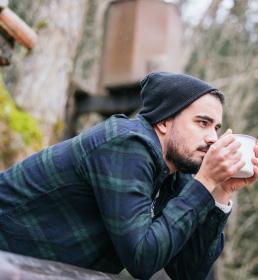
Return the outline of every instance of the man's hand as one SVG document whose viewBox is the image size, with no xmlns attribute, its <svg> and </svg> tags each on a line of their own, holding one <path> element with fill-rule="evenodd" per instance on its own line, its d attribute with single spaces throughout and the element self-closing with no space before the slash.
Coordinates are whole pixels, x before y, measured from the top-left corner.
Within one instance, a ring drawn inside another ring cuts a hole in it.
<svg viewBox="0 0 258 280">
<path fill-rule="evenodd" d="M 212 192 L 219 186 L 226 182 L 246 164 L 241 160 L 241 154 L 239 151 L 240 143 L 236 141 L 230 129 L 225 134 L 220 137 L 210 148 L 206 154 L 204 158 L 201 166 L 199 171 L 195 177 L 195 179 L 199 181 L 211 192 Z M 224 189 L 229 189 L 229 184 L 226 185 L 222 185 L 226 188 Z"/>
<path fill-rule="evenodd" d="M 257 142 L 254 148 L 255 156 L 256 157 L 252 159 L 252 162 L 254 166 L 254 174 L 252 177 L 248 178 L 243 178 L 245 179 L 239 178 L 231 178 L 223 183 L 222 184 L 221 186 L 224 191 L 227 192 L 231 193 L 235 191 L 237 191 L 241 189 L 245 186 L 254 183 L 258 178 L 258 142 Z"/>
<path fill-rule="evenodd" d="M 202 177 L 201 168 L 195 178 L 201 182 L 204 185 L 211 191 L 213 196 L 216 201 L 225 204 L 227 204 L 233 193 L 255 182 L 258 178 L 258 141 L 254 148 L 255 156 L 252 160 L 254 167 L 254 175 L 249 178 L 230 178 L 244 166 L 244 162 L 242 162 L 239 157 L 239 161 L 237 160 L 238 158 L 237 154 L 241 156 L 237 151 L 234 156 L 231 155 L 231 162 L 235 157 L 235 163 L 230 167 L 229 163 L 230 159 L 226 159 L 225 162 L 222 156 L 221 159 L 224 163 L 221 162 L 223 168 L 221 174 L 216 174 L 219 176 L 215 176 L 211 173 L 220 172 L 221 165 L 219 164 L 216 168 L 211 165 L 204 166 L 203 171 L 206 170 L 206 167 L 214 168 L 213 172 L 207 172 L 206 176 Z M 230 156 L 231 152 L 238 150 L 240 145 L 235 144 L 236 150 L 234 149 L 233 144 L 235 141 L 230 142 L 231 135 L 233 137 L 231 129 L 229 130 L 212 146 L 214 146 L 220 142 L 217 148 L 220 148 L 222 145 L 222 149 L 228 148 L 228 155 Z M 209 161 L 209 157 L 208 152 L 204 159 L 204 160 Z M 221 154 L 227 155 L 226 151 Z M 212 176 L 208 179 L 205 179 L 209 176 Z M 226 145 L 223 146 L 223 143 Z M 227 144 L 224 143 L 231 143 Z"/>
</svg>

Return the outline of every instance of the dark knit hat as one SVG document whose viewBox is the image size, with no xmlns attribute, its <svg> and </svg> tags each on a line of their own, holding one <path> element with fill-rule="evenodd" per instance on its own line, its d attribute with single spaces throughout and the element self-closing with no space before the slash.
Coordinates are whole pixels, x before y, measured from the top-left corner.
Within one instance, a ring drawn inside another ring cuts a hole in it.
<svg viewBox="0 0 258 280">
<path fill-rule="evenodd" d="M 154 72 L 147 75 L 141 82 L 141 97 L 143 102 L 143 106 L 139 113 L 143 116 L 152 124 L 158 123 L 158 122 L 175 115 L 192 103 L 194 101 L 203 95 L 213 90 L 216 90 L 216 88 L 201 80 L 192 76 L 183 74 L 175 74 L 167 72 Z"/>
</svg>

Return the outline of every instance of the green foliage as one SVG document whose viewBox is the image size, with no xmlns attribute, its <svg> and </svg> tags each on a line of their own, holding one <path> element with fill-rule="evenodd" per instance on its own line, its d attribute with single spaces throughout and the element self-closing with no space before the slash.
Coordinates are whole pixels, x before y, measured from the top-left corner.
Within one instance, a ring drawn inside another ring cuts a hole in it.
<svg viewBox="0 0 258 280">
<path fill-rule="evenodd" d="M 30 146 L 37 151 L 42 145 L 42 136 L 36 120 L 32 116 L 25 112 L 17 108 L 14 102 L 10 96 L 3 83 L 0 76 L 0 121 L 6 123 L 10 129 L 18 133 L 22 136 L 23 141 L 25 145 Z"/>
<path fill-rule="evenodd" d="M 35 30 L 38 31 L 42 29 L 44 29 L 48 27 L 48 21 L 46 20 L 42 20 L 44 19 L 37 21 L 35 26 Z"/>
</svg>

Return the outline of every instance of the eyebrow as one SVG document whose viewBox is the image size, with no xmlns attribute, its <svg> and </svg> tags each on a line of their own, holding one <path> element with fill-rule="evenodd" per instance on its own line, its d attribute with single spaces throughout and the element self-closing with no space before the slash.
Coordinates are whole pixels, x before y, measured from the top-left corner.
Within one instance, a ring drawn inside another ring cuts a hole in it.
<svg viewBox="0 0 258 280">
<path fill-rule="evenodd" d="M 210 123 L 215 123 L 215 120 L 212 118 L 206 115 L 197 115 L 196 118 L 197 118 L 208 121 Z M 222 124 L 220 123 L 219 122 L 216 126 L 217 128 L 221 128 Z"/>
</svg>

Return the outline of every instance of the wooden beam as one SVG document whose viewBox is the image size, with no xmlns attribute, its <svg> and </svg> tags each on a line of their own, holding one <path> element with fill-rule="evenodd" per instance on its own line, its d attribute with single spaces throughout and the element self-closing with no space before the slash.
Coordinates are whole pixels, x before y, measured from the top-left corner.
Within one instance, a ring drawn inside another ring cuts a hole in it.
<svg viewBox="0 0 258 280">
<path fill-rule="evenodd" d="M 64 140 L 75 136 L 76 132 L 75 128 L 78 119 L 81 115 L 85 114 L 94 113 L 94 112 L 99 114 L 106 118 L 114 114 L 123 113 L 129 115 L 133 113 L 141 106 L 140 91 L 140 84 L 135 84 L 137 85 L 125 86 L 117 88 L 111 88 L 107 89 L 108 95 L 104 96 L 98 95 L 90 95 L 87 91 L 82 89 L 78 87 L 75 91 L 73 103 L 73 110 L 67 115 L 65 123 L 66 123 L 64 131 Z"/>
<path fill-rule="evenodd" d="M 11 10 L 7 7 L 2 9 L 0 9 L 0 26 L 12 37 L 20 44 L 25 47 L 29 49 L 33 48 L 35 45 L 37 40 L 37 36 L 35 32 L 20 18 Z"/>
<path fill-rule="evenodd" d="M 140 98 L 141 97 L 132 95 L 133 96 L 85 96 L 87 95 L 83 96 L 77 97 L 76 102 L 76 113 L 77 115 L 86 114 L 92 112 L 101 113 L 99 114 L 106 115 L 111 115 L 117 113 L 122 113 L 129 114 L 136 110 L 140 105 Z"/>
</svg>

